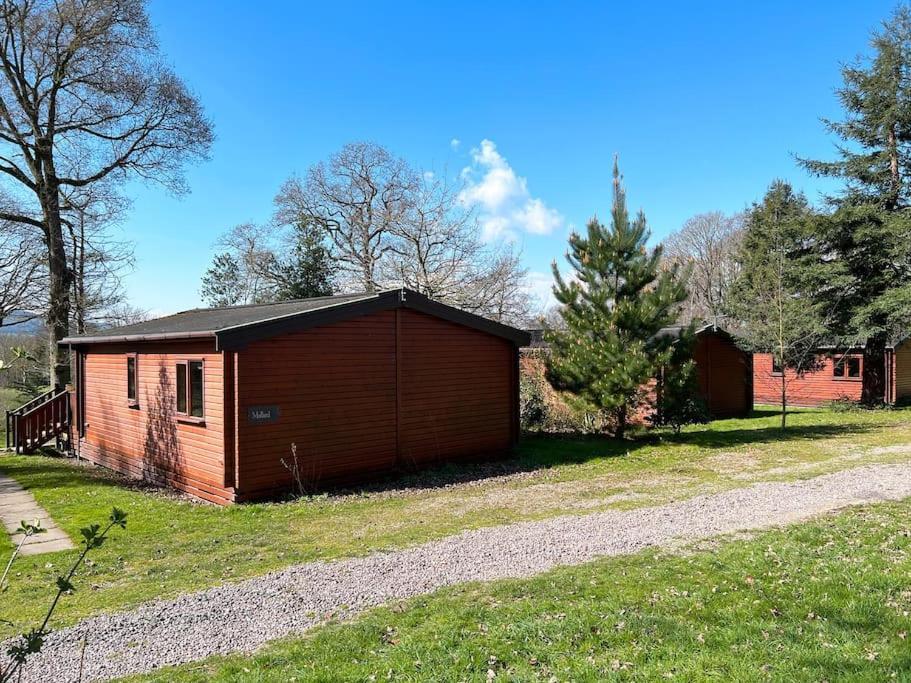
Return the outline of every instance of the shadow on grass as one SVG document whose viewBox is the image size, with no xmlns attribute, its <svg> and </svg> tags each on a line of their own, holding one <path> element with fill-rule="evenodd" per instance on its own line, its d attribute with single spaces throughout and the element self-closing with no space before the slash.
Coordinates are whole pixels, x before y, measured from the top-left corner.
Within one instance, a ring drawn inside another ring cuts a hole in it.
<svg viewBox="0 0 911 683">
<path fill-rule="evenodd" d="M 516 453 L 504 455 L 494 460 L 452 463 L 413 473 L 390 475 L 379 481 L 355 487 L 328 489 L 324 491 L 340 494 L 391 492 L 397 490 L 429 490 L 474 483 L 482 483 L 493 478 L 529 474 L 564 465 L 582 464 L 598 459 L 628 456 L 644 448 L 666 445 L 683 445 L 702 449 L 721 450 L 754 444 L 820 439 L 869 432 L 877 426 L 853 424 L 793 425 L 784 430 L 774 426 L 726 428 L 738 423 L 748 423 L 752 419 L 759 420 L 777 414 L 773 411 L 757 411 L 749 419 L 720 420 L 677 435 L 661 432 L 643 432 L 628 440 L 596 435 L 530 434 L 525 436 Z"/>
<path fill-rule="evenodd" d="M 141 480 L 130 478 L 108 469 L 46 450 L 37 455 L 15 456 L 17 461 L 0 457 L 0 471 L 16 480 L 26 489 L 34 491 L 54 489 L 61 490 L 66 489 L 83 488 L 87 486 L 114 491 L 130 491 L 150 494 L 177 500 L 188 500 L 190 497 L 175 490 Z"/>
<path fill-rule="evenodd" d="M 666 435 L 664 440 L 674 443 L 681 443 L 709 449 L 727 448 L 751 444 L 757 444 L 826 438 L 869 432 L 876 428 L 876 425 L 851 424 L 842 424 L 836 425 L 829 424 L 825 425 L 792 425 L 783 430 L 778 427 L 765 427 L 757 429 L 735 429 L 723 430 L 703 429 L 685 432 L 678 435 Z"/>
<path fill-rule="evenodd" d="M 761 421 L 778 414 L 773 410 L 757 410 L 747 419 L 718 420 L 675 435 L 665 431 L 644 431 L 627 440 L 595 435 L 527 434 L 515 453 L 504 453 L 478 460 L 455 462 L 417 471 L 389 473 L 374 481 L 365 481 L 354 485 L 321 487 L 313 493 L 345 496 L 443 489 L 454 486 L 485 482 L 496 478 L 529 475 L 558 466 L 580 464 L 600 459 L 628 456 L 644 448 L 666 445 L 680 445 L 703 449 L 728 449 L 753 444 L 819 439 L 869 432 L 877 425 L 840 424 L 791 425 L 785 430 Z M 126 478 L 102 468 L 77 466 L 70 460 L 59 456 L 59 462 L 39 460 L 25 468 L 23 485 L 33 488 L 68 487 L 90 485 L 121 488 L 158 495 L 165 491 L 161 487 Z M 0 461 L 0 469 L 15 477 L 22 465 L 6 466 Z M 288 495 L 271 500 L 288 500 Z"/>
</svg>

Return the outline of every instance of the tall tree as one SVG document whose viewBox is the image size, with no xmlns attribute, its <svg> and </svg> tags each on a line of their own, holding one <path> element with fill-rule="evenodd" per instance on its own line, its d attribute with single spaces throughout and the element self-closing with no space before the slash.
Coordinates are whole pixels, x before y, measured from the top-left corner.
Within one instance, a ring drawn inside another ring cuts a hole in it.
<svg viewBox="0 0 911 683">
<path fill-rule="evenodd" d="M 687 296 L 680 280 L 678 266 L 661 269 L 662 248 L 647 249 L 649 232 L 643 212 L 630 221 L 618 167 L 615 160 L 611 226 L 605 226 L 595 218 L 588 223 L 586 236 L 571 234 L 567 258 L 574 272 L 574 279 L 563 279 L 555 262 L 552 267 L 555 280 L 554 294 L 560 305 L 566 329 L 549 331 L 552 350 L 548 363 L 549 377 L 556 386 L 580 395 L 611 417 L 616 435 L 623 437 L 631 415 L 643 401 L 646 386 L 670 360 L 674 341 L 670 336 L 656 334 L 660 329 L 675 322 L 680 304 Z"/>
<path fill-rule="evenodd" d="M 230 252 L 223 252 L 215 255 L 212 264 L 203 276 L 200 292 L 201 297 L 209 306 L 218 307 L 224 307 L 246 303 L 244 281 L 237 259 Z"/>
<path fill-rule="evenodd" d="M 683 318 L 688 321 L 705 321 L 721 327 L 727 322 L 727 301 L 731 285 L 738 272 L 737 254 L 743 230 L 743 216 L 739 214 L 728 216 L 718 211 L 695 215 L 686 221 L 680 230 L 670 235 L 664 242 L 664 253 L 666 261 L 688 267 L 686 283 L 688 297 L 683 309 Z"/>
<path fill-rule="evenodd" d="M 22 226 L 16 223 L 4 222 L 0 227 L 0 327 L 23 322 L 38 316 L 43 308 L 44 269 L 39 240 Z"/>
<path fill-rule="evenodd" d="M 303 180 L 296 178 L 289 179 L 281 188 L 275 199 L 278 221 L 288 225 L 317 225 L 330 239 L 335 257 L 344 276 L 362 291 L 373 292 L 379 288 L 381 262 L 391 247 L 390 238 L 392 229 L 404 221 L 413 204 L 413 197 L 418 181 L 415 173 L 404 160 L 395 157 L 384 148 L 373 143 L 359 142 L 346 145 L 327 160 L 311 167 Z"/>
<path fill-rule="evenodd" d="M 323 242 L 323 234 L 316 226 L 305 224 L 293 226 L 291 250 L 284 256 L 274 255 L 267 267 L 267 275 L 274 284 L 274 296 L 278 301 L 331 295 L 334 290 L 333 281 L 335 269 L 328 251 Z"/>
<path fill-rule="evenodd" d="M 122 284 L 122 276 L 133 267 L 133 244 L 125 240 L 114 238 L 113 229 L 125 213 L 128 203 L 110 187 L 102 183 L 90 185 L 61 192 L 63 216 L 72 280 L 71 324 L 77 334 L 84 334 L 90 325 L 107 322 L 111 310 L 125 305 L 125 294 Z"/>
<path fill-rule="evenodd" d="M 840 311 L 833 328 L 842 337 L 860 340 L 864 347 L 863 378 L 863 400 L 867 403 L 881 403 L 885 397 L 885 350 L 891 338 L 905 332 L 911 322 L 911 258 L 909 254 L 911 195 L 911 15 L 908 6 L 901 6 L 871 39 L 872 56 L 842 68 L 843 85 L 837 92 L 846 116 L 842 121 L 823 120 L 828 130 L 839 139 L 837 159 L 829 161 L 802 159 L 803 166 L 817 175 L 839 178 L 845 182 L 843 192 L 829 199 L 835 207 L 833 215 L 819 218 L 816 234 L 828 256 L 829 278 L 840 283 L 838 287 L 819 287 L 820 294 L 830 302 L 838 299 Z"/>
<path fill-rule="evenodd" d="M 216 254 L 210 267 L 203 276 L 200 294 L 205 302 L 213 306 L 228 306 L 241 304 L 262 303 L 333 294 L 335 268 L 326 245 L 324 233 L 316 226 L 303 224 L 287 226 L 242 224 L 234 227 L 218 239 L 217 246 L 224 250 Z"/>
<path fill-rule="evenodd" d="M 818 366 L 817 350 L 828 334 L 835 313 L 829 303 L 816 296 L 807 284 L 815 279 L 814 270 L 820 261 L 816 252 L 807 246 L 812 242 L 809 232 L 811 210 L 805 197 L 784 181 L 774 181 L 762 201 L 754 205 L 747 213 L 746 226 L 738 256 L 740 272 L 733 285 L 729 302 L 731 312 L 740 323 L 741 341 L 753 351 L 773 354 L 772 374 L 780 381 L 781 409 L 781 428 L 786 428 L 789 382 Z"/>
<path fill-rule="evenodd" d="M 528 315 L 530 300 L 525 284 L 526 269 L 522 267 L 520 257 L 511 244 L 485 244 L 474 212 L 459 200 L 462 188 L 451 184 L 444 175 L 420 174 L 421 179 L 408 199 L 409 209 L 399 222 L 391 227 L 388 242 L 389 246 L 379 271 L 384 286 L 404 286 L 459 308 L 503 322 L 524 322 Z"/>
<path fill-rule="evenodd" d="M 115 182 L 134 177 L 160 182 L 176 191 L 184 190 L 180 169 L 186 159 L 205 157 L 212 141 L 212 131 L 196 99 L 163 60 L 146 13 L 144 0 L 0 0 L 0 168 L 8 198 L 16 199 L 0 208 L 0 218 L 34 227 L 45 242 L 48 278 L 48 327 L 50 331 L 50 364 L 54 381 L 61 384 L 68 376 L 67 358 L 56 342 L 68 334 L 73 276 L 64 235 L 66 220 L 60 194 L 68 188 L 82 188 L 102 181 Z"/>
<path fill-rule="evenodd" d="M 215 245 L 219 250 L 213 260 L 213 264 L 203 277 L 203 298 L 211 305 L 229 305 L 262 303 L 274 300 L 274 284 L 268 276 L 269 265 L 274 260 L 275 230 L 273 226 L 244 223 L 235 226 L 220 236 Z"/>
<path fill-rule="evenodd" d="M 826 129 L 842 141 L 838 146 L 838 159 L 829 161 L 802 159 L 802 165 L 815 174 L 842 179 L 846 185 L 840 196 L 833 198 L 836 204 L 873 204 L 889 211 L 908 206 L 911 199 L 911 185 L 907 182 L 911 174 L 911 9 L 902 4 L 871 38 L 872 57 L 860 59 L 842 68 L 843 85 L 835 91 L 846 115 L 843 121 L 822 119 Z"/>
</svg>

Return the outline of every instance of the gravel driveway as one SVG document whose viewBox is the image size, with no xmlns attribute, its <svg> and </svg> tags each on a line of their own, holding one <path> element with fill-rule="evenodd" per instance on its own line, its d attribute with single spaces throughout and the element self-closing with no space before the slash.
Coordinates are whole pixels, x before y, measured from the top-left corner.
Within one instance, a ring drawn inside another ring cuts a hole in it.
<svg viewBox="0 0 911 683">
<path fill-rule="evenodd" d="M 345 617 L 388 601 L 414 596 L 456 583 L 535 575 L 557 566 L 582 563 L 603 556 L 629 554 L 648 547 L 795 522 L 847 505 L 884 500 L 896 500 L 911 496 L 911 464 L 866 466 L 793 483 L 766 483 L 649 508 L 564 517 L 470 531 L 413 548 L 355 559 L 299 565 L 260 577 L 166 600 L 149 603 L 127 612 L 92 618 L 50 635 L 40 656 L 30 662 L 23 681 L 70 681 L 78 667 L 79 641 L 87 637 L 84 681 L 100 680 L 203 658 L 213 654 L 255 650 L 268 641 L 311 628 L 330 616 Z"/>
</svg>

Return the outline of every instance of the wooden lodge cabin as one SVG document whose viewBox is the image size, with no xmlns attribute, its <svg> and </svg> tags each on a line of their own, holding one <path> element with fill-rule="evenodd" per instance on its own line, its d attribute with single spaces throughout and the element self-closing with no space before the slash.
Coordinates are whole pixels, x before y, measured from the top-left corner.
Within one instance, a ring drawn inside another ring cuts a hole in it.
<svg viewBox="0 0 911 683">
<path fill-rule="evenodd" d="M 705 325 L 697 328 L 695 332 L 696 339 L 693 355 L 701 398 L 704 400 L 709 413 L 714 418 L 744 417 L 750 413 L 753 407 L 753 374 L 751 354 L 741 349 L 730 334 L 715 325 Z M 661 329 L 658 334 L 679 336 L 684 328 L 680 325 Z"/>
<path fill-rule="evenodd" d="M 790 405 L 812 407 L 838 400 L 857 401 L 861 399 L 863 384 L 863 346 L 847 349 L 820 348 L 817 358 L 818 366 L 811 371 L 799 375 L 787 369 L 786 381 L 787 400 Z M 907 338 L 887 346 L 885 360 L 885 403 L 893 404 L 911 397 L 911 345 Z M 772 354 L 755 353 L 753 364 L 754 399 L 756 403 L 781 405 L 781 369 L 774 366 Z"/>
<path fill-rule="evenodd" d="M 518 441 L 518 348 L 528 343 L 527 333 L 436 302 L 404 289 L 371 294 L 351 294 L 271 304 L 193 310 L 146 322 L 64 340 L 74 354 L 73 446 L 80 457 L 130 476 L 167 484 L 193 495 L 222 504 L 273 496 L 291 488 L 291 448 L 296 443 L 300 476 L 308 485 L 343 484 L 377 477 L 401 467 L 420 467 L 454 459 L 487 457 L 509 451 Z"/>
</svg>

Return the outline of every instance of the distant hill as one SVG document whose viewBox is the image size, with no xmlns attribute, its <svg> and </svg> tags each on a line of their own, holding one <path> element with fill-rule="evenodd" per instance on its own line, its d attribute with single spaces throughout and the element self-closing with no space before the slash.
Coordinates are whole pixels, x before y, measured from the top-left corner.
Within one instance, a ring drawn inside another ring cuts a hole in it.
<svg viewBox="0 0 911 683">
<path fill-rule="evenodd" d="M 26 311 L 14 311 L 5 321 L 4 327 L 0 327 L 0 335 L 26 335 L 40 333 L 44 328 L 44 321 L 40 316 L 35 318 L 33 313 Z"/>
</svg>

